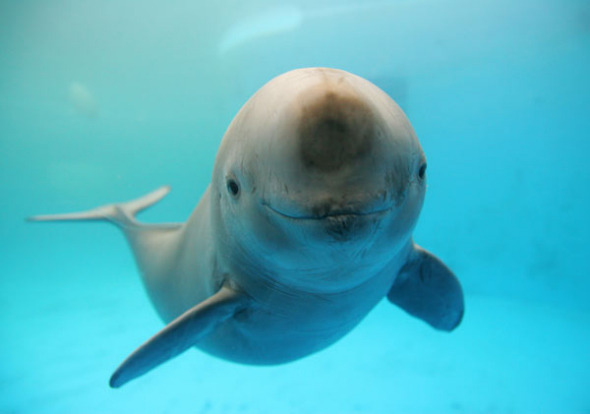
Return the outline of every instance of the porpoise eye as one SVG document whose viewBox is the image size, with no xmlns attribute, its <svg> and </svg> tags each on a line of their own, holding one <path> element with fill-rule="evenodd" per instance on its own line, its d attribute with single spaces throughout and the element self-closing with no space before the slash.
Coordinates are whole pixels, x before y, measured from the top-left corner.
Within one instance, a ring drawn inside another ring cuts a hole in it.
<svg viewBox="0 0 590 414">
<path fill-rule="evenodd" d="M 420 167 L 418 174 L 419 179 L 422 180 L 425 178 L 426 168 L 427 170 L 427 164 L 425 163 L 423 163 Z"/>
<path fill-rule="evenodd" d="M 231 178 L 227 180 L 227 188 L 229 192 L 233 197 L 237 197 L 239 195 L 240 189 L 238 182 L 235 179 Z"/>
</svg>

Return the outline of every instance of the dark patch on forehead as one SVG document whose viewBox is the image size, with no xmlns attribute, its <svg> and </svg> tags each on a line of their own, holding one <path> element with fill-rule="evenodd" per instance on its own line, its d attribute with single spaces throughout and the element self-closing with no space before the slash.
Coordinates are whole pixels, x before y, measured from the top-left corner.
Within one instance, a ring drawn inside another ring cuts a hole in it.
<svg viewBox="0 0 590 414">
<path fill-rule="evenodd" d="M 302 108 L 302 113 L 299 121 L 298 132 L 301 162 L 308 168 L 324 172 L 334 171 L 361 158 L 370 152 L 375 131 L 375 120 L 371 110 L 363 101 L 353 96 L 339 94 L 333 91 L 329 91 L 310 104 Z"/>
</svg>

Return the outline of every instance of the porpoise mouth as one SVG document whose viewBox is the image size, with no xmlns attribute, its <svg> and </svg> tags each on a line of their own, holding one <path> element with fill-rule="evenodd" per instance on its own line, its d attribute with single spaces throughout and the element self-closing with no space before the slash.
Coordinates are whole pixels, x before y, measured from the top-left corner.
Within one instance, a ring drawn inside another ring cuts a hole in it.
<svg viewBox="0 0 590 414">
<path fill-rule="evenodd" d="M 353 208 L 332 209 L 328 211 L 324 211 L 313 214 L 308 214 L 296 215 L 284 212 L 277 209 L 267 203 L 263 203 L 262 205 L 273 213 L 286 218 L 296 220 L 325 220 L 346 217 L 364 217 L 373 216 L 385 213 L 391 210 L 395 206 L 393 205 L 375 209 L 364 211 Z"/>
</svg>

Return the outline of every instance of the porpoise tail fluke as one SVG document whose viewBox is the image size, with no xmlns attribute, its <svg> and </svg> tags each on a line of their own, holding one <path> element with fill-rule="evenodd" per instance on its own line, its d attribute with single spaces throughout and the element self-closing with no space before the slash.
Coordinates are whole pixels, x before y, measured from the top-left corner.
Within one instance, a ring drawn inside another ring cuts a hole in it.
<svg viewBox="0 0 590 414">
<path fill-rule="evenodd" d="M 111 222 L 119 227 L 123 229 L 133 227 L 137 227 L 139 224 L 135 218 L 136 214 L 161 200 L 170 190 L 170 186 L 163 186 L 148 194 L 134 200 L 122 203 L 109 204 L 85 211 L 72 213 L 47 215 L 38 215 L 27 218 L 27 221 L 36 222 L 61 221 L 82 221 L 105 220 Z"/>
</svg>

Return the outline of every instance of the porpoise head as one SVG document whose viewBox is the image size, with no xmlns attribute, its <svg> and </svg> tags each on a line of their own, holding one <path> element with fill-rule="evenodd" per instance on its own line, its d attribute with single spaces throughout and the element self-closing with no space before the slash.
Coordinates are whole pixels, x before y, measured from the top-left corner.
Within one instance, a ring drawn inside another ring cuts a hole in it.
<svg viewBox="0 0 590 414">
<path fill-rule="evenodd" d="M 271 80 L 248 101 L 234 119 L 223 140 L 216 162 L 212 184 L 218 201 L 221 242 L 231 250 L 239 266 L 283 284 L 306 290 L 322 292 L 349 289 L 365 281 L 353 269 L 364 269 L 368 278 L 378 267 L 384 267 L 409 241 L 423 202 L 426 185 L 426 160 L 413 129 L 403 112 L 385 93 L 368 81 L 343 71 L 317 68 L 296 70 Z"/>
</svg>

